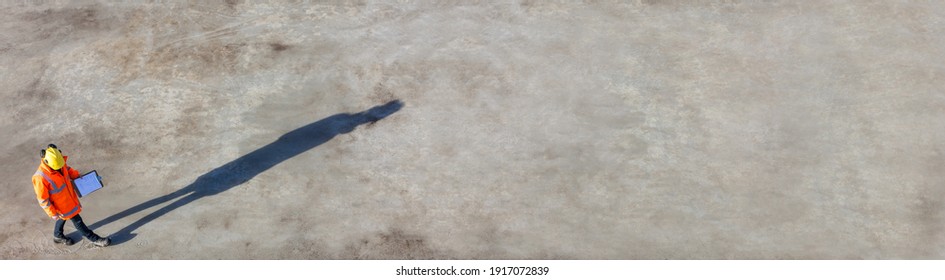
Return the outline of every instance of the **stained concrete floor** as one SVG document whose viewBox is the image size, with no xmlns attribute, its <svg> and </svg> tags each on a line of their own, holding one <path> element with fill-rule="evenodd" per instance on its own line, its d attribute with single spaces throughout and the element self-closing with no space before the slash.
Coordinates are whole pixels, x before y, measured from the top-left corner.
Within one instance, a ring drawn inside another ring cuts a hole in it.
<svg viewBox="0 0 945 280">
<path fill-rule="evenodd" d="M 264 4 L 239 1 L 143 4 L 51 1 L 12 1 L 0 7 L 0 158 L 0 204 L 0 257 L 7 259 L 860 259 L 945 259 L 945 2 L 932 1 L 851 1 L 630 1 L 617 4 L 538 1 L 480 1 L 459 5 L 402 1 Z M 56 142 L 79 171 L 99 170 L 108 187 L 83 199 L 82 217 L 101 234 L 112 234 L 119 244 L 105 249 L 54 246 L 50 239 L 52 224 L 36 203 L 29 181 L 44 145 Z"/>
</svg>

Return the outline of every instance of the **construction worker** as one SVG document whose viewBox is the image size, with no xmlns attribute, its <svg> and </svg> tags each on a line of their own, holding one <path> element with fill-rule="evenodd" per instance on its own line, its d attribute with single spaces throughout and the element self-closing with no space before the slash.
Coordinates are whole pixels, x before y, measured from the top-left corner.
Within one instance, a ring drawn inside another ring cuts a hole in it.
<svg viewBox="0 0 945 280">
<path fill-rule="evenodd" d="M 80 173 L 66 164 L 67 157 L 62 156 L 61 151 L 53 144 L 49 144 L 45 150 L 41 150 L 41 162 L 36 172 L 32 177 L 32 181 L 36 195 L 40 205 L 49 217 L 56 220 L 53 236 L 53 242 L 59 244 L 71 245 L 75 242 L 63 234 L 63 228 L 66 220 L 70 220 L 78 231 L 93 244 L 100 247 L 108 246 L 112 241 L 108 238 L 100 237 L 87 227 L 79 215 L 82 209 L 75 189 L 71 180 L 79 177 Z"/>
</svg>

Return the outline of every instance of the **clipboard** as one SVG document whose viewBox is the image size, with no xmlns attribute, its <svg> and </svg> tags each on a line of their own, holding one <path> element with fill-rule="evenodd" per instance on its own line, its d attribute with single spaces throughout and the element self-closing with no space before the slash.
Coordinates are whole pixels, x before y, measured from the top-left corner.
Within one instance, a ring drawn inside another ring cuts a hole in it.
<svg viewBox="0 0 945 280">
<path fill-rule="evenodd" d="M 104 187 L 98 175 L 96 170 L 93 170 L 73 180 L 73 184 L 79 197 L 82 197 L 102 188 Z"/>
</svg>

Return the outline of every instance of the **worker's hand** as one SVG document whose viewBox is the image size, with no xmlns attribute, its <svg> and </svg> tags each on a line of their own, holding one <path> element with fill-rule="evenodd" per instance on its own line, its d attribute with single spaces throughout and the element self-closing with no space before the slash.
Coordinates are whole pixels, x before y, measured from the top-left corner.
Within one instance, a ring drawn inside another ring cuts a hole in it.
<svg viewBox="0 0 945 280">
<path fill-rule="evenodd" d="M 57 214 L 51 217 L 54 220 L 59 220 L 63 217 L 62 216 L 61 214 Z"/>
</svg>

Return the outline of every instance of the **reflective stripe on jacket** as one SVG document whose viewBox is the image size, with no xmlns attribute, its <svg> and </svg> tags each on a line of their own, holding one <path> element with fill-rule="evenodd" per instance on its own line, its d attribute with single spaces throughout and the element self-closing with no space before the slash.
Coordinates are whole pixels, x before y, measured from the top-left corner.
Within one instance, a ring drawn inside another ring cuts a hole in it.
<svg viewBox="0 0 945 280">
<path fill-rule="evenodd" d="M 53 217 L 60 214 L 66 219 L 70 219 L 81 212 L 81 205 L 77 194 L 73 186 L 72 180 L 80 176 L 79 172 L 73 169 L 66 164 L 61 169 L 62 172 L 54 170 L 41 162 L 36 172 L 32 177 L 32 181 L 37 200 L 48 216 Z M 63 158 L 67 160 L 68 156 Z"/>
</svg>

